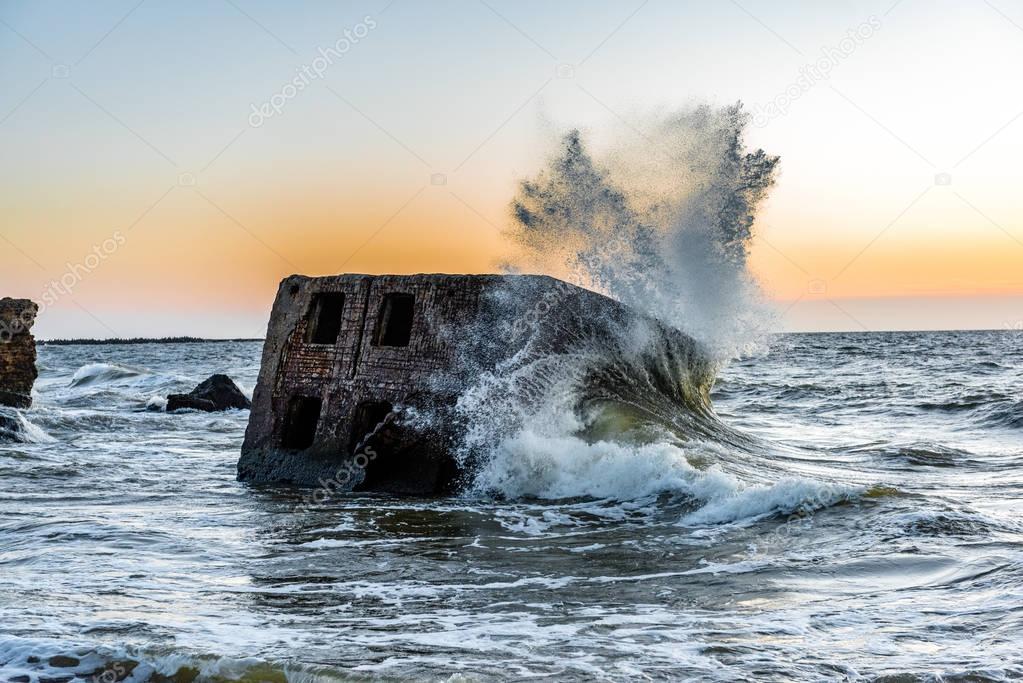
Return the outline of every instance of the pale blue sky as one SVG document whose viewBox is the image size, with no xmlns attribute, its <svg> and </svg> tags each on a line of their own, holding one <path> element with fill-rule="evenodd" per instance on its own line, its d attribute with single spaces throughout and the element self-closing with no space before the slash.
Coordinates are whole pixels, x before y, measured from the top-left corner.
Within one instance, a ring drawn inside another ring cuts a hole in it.
<svg viewBox="0 0 1023 683">
<path fill-rule="evenodd" d="M 650 110 L 742 100 L 754 111 L 786 91 L 825 48 L 837 47 L 849 31 L 873 21 L 877 30 L 837 62 L 829 78 L 804 89 L 785 113 L 751 129 L 749 141 L 783 157 L 782 176 L 759 229 L 771 244 L 758 246 L 765 288 L 784 305 L 782 328 L 894 327 L 903 317 L 870 297 L 953 296 L 914 325 L 952 327 L 961 296 L 990 294 L 1002 297 L 978 325 L 999 327 L 1019 320 L 1023 278 L 1011 265 L 1023 261 L 1023 207 L 1018 190 L 1018 157 L 1023 148 L 1023 91 L 1016 85 L 1023 58 L 1023 9 L 1016 3 L 975 0 L 844 2 L 504 2 L 500 1 L 279 3 L 252 0 L 32 2 L 0 3 L 0 279 L 0 293 L 34 297 L 114 231 L 138 225 L 126 247 L 81 281 L 40 320 L 40 335 L 191 334 L 250 336 L 261 331 L 278 278 L 296 270 L 316 274 L 341 269 L 382 270 L 395 239 L 410 244 L 398 270 L 485 269 L 499 251 L 495 237 L 516 180 L 536 170 L 553 131 L 580 125 L 596 139 L 635 135 Z M 251 107 L 267 101 L 316 56 L 369 16 L 377 26 L 260 128 L 249 126 Z M 827 318 L 820 305 L 788 304 L 801 298 L 863 299 L 854 317 Z M 204 278 L 212 292 L 202 313 L 189 309 Z M 447 175 L 443 198 L 428 183 L 433 172 Z M 832 282 L 835 271 L 869 245 L 854 267 Z M 926 188 L 932 188 L 892 229 L 885 229 Z M 952 187 L 933 187 L 936 173 L 952 175 Z M 827 280 L 826 292 L 807 292 L 807 281 Z M 179 183 L 183 173 L 195 178 L 202 195 Z M 383 237 L 365 240 L 398 211 Z M 427 232 L 435 247 L 421 248 Z"/>
</svg>

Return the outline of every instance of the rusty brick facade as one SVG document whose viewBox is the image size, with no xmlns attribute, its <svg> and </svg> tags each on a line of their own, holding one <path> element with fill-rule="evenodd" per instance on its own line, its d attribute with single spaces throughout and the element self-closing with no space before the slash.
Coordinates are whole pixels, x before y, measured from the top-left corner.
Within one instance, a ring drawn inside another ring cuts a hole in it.
<svg viewBox="0 0 1023 683">
<path fill-rule="evenodd" d="M 484 295 L 507 284 L 505 276 L 418 275 L 412 276 L 343 275 L 317 278 L 291 276 L 281 283 L 270 320 L 251 415 L 238 468 L 239 479 L 257 482 L 285 482 L 311 486 L 335 478 L 339 467 L 351 459 L 362 438 L 392 406 L 427 408 L 454 403 L 458 393 L 438 379 L 454 369 L 467 347 L 458 336 L 475 327 Z M 392 468 L 401 469 L 401 481 L 379 481 L 377 488 L 401 492 L 435 492 L 455 476 L 445 433 L 404 431 L 400 436 L 382 434 L 376 450 L 386 450 Z M 553 278 L 516 276 L 533 281 L 534 289 L 549 289 Z M 360 485 L 361 473 L 348 483 Z"/>
<path fill-rule="evenodd" d="M 30 332 L 38 310 L 38 306 L 30 300 L 5 298 L 0 300 L 0 405 L 18 408 L 28 408 L 32 403 L 31 392 L 37 376 L 35 339 Z"/>
</svg>

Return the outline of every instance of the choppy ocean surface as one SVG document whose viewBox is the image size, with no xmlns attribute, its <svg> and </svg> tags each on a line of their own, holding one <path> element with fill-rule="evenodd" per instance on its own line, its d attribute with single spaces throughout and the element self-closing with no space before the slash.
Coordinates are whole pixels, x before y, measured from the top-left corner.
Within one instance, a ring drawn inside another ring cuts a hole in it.
<svg viewBox="0 0 1023 683">
<path fill-rule="evenodd" d="M 712 394 L 717 415 L 750 444 L 738 449 L 728 441 L 626 444 L 518 443 L 531 454 L 510 495 L 426 500 L 352 494 L 309 509 L 304 491 L 246 486 L 235 481 L 235 468 L 248 415 L 154 412 L 168 393 L 186 391 L 213 372 L 225 372 L 250 392 L 258 371 L 260 343 L 40 347 L 36 404 L 23 414 L 29 442 L 0 442 L 0 682 L 247 680 L 251 681 L 440 680 L 1017 680 L 1023 673 L 1023 334 L 1008 332 L 790 335 L 776 338 L 770 353 L 725 368 Z"/>
</svg>

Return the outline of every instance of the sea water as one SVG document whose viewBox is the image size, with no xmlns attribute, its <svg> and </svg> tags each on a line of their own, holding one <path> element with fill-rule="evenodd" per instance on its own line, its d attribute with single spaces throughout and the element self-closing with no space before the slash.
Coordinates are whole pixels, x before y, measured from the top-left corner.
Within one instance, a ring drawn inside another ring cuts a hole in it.
<svg viewBox="0 0 1023 683">
<path fill-rule="evenodd" d="M 530 424 L 495 447 L 465 493 L 439 500 L 339 494 L 310 507 L 308 491 L 240 484 L 234 474 L 248 412 L 166 414 L 161 408 L 168 393 L 188 390 L 212 372 L 225 372 L 250 392 L 258 372 L 261 343 L 41 346 L 34 407 L 21 413 L 20 441 L 0 441 L 0 681 L 324 680 L 738 680 L 1010 680 L 1023 678 L 1023 334 L 994 331 L 788 335 L 770 338 L 767 353 L 725 365 L 714 387 L 709 419 L 721 427 L 687 435 L 668 407 L 644 406 L 654 428 L 625 431 L 573 437 L 566 422 L 558 439 Z"/>
</svg>

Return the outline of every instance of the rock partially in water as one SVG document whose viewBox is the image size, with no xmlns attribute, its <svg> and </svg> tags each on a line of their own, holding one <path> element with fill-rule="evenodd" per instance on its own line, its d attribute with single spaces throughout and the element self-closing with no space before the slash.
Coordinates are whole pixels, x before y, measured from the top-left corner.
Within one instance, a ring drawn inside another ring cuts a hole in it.
<svg viewBox="0 0 1023 683">
<path fill-rule="evenodd" d="M 0 300 L 0 405 L 18 408 L 28 408 L 32 404 L 31 391 L 37 376 L 35 339 L 30 333 L 39 307 L 31 300 L 4 298 Z"/>
<path fill-rule="evenodd" d="M 133 660 L 112 661 L 95 670 L 83 676 L 87 681 L 98 683 L 119 683 L 130 677 L 140 663 Z M 146 680 L 153 681 L 167 681 L 167 683 L 187 683 L 195 678 L 165 677 L 155 673 Z"/>
<path fill-rule="evenodd" d="M 63 655 L 57 655 L 52 657 L 48 661 L 49 665 L 56 668 L 73 668 L 79 666 L 80 660 L 76 658 Z"/>
<path fill-rule="evenodd" d="M 251 409 L 251 402 L 238 387 L 228 376 L 221 374 L 215 374 L 200 384 L 188 394 L 171 394 L 167 399 L 166 411 L 171 412 L 181 409 L 193 409 L 208 412 L 214 412 L 232 409 Z"/>
</svg>

